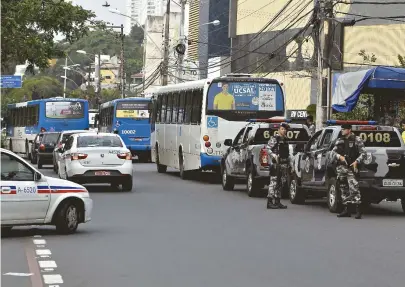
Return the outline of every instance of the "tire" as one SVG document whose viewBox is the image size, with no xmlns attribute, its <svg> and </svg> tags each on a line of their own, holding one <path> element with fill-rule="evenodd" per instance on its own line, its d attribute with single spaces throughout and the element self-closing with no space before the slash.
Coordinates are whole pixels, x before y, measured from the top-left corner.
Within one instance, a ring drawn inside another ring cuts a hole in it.
<svg viewBox="0 0 405 287">
<path fill-rule="evenodd" d="M 41 161 L 39 156 L 38 155 L 37 160 L 38 169 L 42 169 L 43 166 L 42 161 Z"/>
<path fill-rule="evenodd" d="M 249 197 L 258 197 L 260 194 L 262 187 L 261 183 L 256 179 L 255 180 L 253 168 L 249 167 L 251 168 L 248 168 L 248 172 L 246 180 L 247 189 L 247 193 Z"/>
<path fill-rule="evenodd" d="M 404 213 L 405 213 L 405 198 L 402 198 L 401 201 L 402 208 Z"/>
<path fill-rule="evenodd" d="M 159 161 L 158 146 L 156 146 L 156 161 L 157 169 L 158 173 L 165 173 L 167 170 L 167 166 L 163 165 L 160 164 Z"/>
<path fill-rule="evenodd" d="M 9 234 L 12 228 L 12 226 L 4 226 L 6 227 L 1 227 L 1 233 L 2 237 L 4 235 L 8 235 L 8 232 Z"/>
<path fill-rule="evenodd" d="M 79 208 L 76 203 L 75 203 L 71 201 L 66 201 L 61 208 L 58 208 L 55 221 L 56 229 L 59 233 L 64 234 L 71 234 L 76 232 L 79 222 Z"/>
<path fill-rule="evenodd" d="M 122 183 L 122 190 L 128 192 L 132 191 L 133 186 L 133 182 L 132 178 L 130 178 L 126 180 Z"/>
<path fill-rule="evenodd" d="M 180 177 L 181 179 L 186 180 L 189 178 L 189 174 L 190 174 L 189 172 L 184 170 L 184 157 L 182 152 L 180 149 L 179 156 L 179 163 Z"/>
<path fill-rule="evenodd" d="M 327 204 L 330 212 L 333 213 L 340 213 L 343 208 L 343 206 L 341 200 L 341 192 L 339 186 L 338 180 L 335 178 L 330 178 L 329 181 L 327 193 Z"/>
<path fill-rule="evenodd" d="M 232 177 L 227 175 L 227 170 L 225 164 L 224 165 L 222 169 L 222 175 L 221 179 L 223 190 L 230 191 L 232 191 L 234 188 L 235 183 L 233 178 Z"/>
<path fill-rule="evenodd" d="M 300 182 L 298 177 L 294 174 L 290 182 L 289 187 L 289 193 L 288 191 L 290 202 L 293 204 L 301 204 L 305 203 L 305 200 L 306 196 L 305 192 L 300 186 Z"/>
</svg>

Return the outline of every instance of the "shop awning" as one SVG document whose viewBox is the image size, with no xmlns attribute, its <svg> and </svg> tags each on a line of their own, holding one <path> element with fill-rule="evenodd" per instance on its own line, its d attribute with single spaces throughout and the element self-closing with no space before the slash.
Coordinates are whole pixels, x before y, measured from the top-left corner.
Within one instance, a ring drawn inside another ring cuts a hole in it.
<svg viewBox="0 0 405 287">
<path fill-rule="evenodd" d="M 332 105 L 333 109 L 339 112 L 351 112 L 355 107 L 359 98 L 360 94 L 365 92 L 366 90 L 372 92 L 373 89 L 393 89 L 405 91 L 405 68 L 399 68 L 385 67 L 381 66 L 376 68 L 341 74 L 335 74 L 335 77 L 333 86 Z"/>
</svg>

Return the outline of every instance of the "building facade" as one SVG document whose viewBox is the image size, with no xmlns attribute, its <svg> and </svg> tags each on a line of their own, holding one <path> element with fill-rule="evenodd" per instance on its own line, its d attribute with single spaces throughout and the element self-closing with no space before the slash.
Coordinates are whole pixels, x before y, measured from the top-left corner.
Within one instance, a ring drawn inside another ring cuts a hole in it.
<svg viewBox="0 0 405 287">
<path fill-rule="evenodd" d="M 232 72 L 252 73 L 281 80 L 284 84 L 286 95 L 286 103 L 287 109 L 305 109 L 312 104 L 316 104 L 316 99 L 319 92 L 318 83 L 316 76 L 317 60 L 317 46 L 312 29 L 314 25 L 306 26 L 313 15 L 316 1 L 312 0 L 293 1 L 290 5 L 287 0 L 230 0 L 231 5 L 229 28 L 229 36 L 232 40 L 232 50 L 231 65 Z M 334 72 L 342 72 L 355 71 L 368 68 L 372 65 L 384 65 L 395 66 L 399 65 L 398 55 L 405 55 L 405 24 L 400 21 L 394 21 L 383 18 L 405 15 L 405 0 L 403 5 L 347 4 L 340 3 L 334 6 L 333 12 L 337 21 L 330 27 L 333 40 L 330 43 Z M 362 20 L 357 22 L 352 26 L 342 26 L 339 22 L 352 19 Z M 366 55 L 375 55 L 375 60 L 369 61 L 359 54 L 364 50 Z M 375 0 L 366 2 L 382 2 Z M 296 40 L 289 42 L 292 37 Z"/>
</svg>

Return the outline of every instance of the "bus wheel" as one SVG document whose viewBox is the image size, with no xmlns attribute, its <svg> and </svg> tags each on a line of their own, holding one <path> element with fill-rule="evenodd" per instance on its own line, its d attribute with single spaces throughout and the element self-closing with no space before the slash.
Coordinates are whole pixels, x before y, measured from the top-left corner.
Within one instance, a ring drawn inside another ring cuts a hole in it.
<svg viewBox="0 0 405 287">
<path fill-rule="evenodd" d="M 188 179 L 189 173 L 190 172 L 185 171 L 184 168 L 184 156 L 181 150 L 180 149 L 179 156 L 179 166 L 180 174 L 180 178 L 184 180 Z"/>
<path fill-rule="evenodd" d="M 157 146 L 156 148 L 156 161 L 157 169 L 158 173 L 165 173 L 167 170 L 167 166 L 163 165 L 162 166 L 159 162 L 159 156 Z"/>
</svg>

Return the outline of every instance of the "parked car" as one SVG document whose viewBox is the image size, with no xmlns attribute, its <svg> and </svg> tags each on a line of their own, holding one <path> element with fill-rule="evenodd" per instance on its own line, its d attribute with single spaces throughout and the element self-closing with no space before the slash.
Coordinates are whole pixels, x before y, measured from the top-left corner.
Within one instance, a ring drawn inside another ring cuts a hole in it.
<svg viewBox="0 0 405 287">
<path fill-rule="evenodd" d="M 223 190 L 232 190 L 236 180 L 246 183 L 248 196 L 261 196 L 263 187 L 269 184 L 270 163 L 268 149 L 267 145 L 270 138 L 277 134 L 281 119 L 262 119 L 260 120 L 253 120 L 239 131 L 235 139 L 225 139 L 224 144 L 229 147 L 223 156 L 221 161 L 222 181 Z M 302 150 L 305 144 L 310 139 L 310 133 L 307 125 L 291 123 L 287 135 L 290 145 L 290 149 L 291 159 L 293 159 L 294 154 Z M 288 196 L 289 181 L 284 185 L 283 194 L 284 198 Z"/>
<path fill-rule="evenodd" d="M 41 169 L 42 168 L 44 164 L 52 164 L 53 162 L 53 151 L 55 147 L 60 132 L 44 132 L 39 144 L 37 155 L 37 164 L 39 169 Z"/>
<path fill-rule="evenodd" d="M 116 134 L 106 133 L 82 133 L 80 134 L 74 134 L 70 136 L 61 152 L 62 154 L 59 169 L 59 176 L 62 178 L 85 184 L 86 183 L 109 183 L 116 188 L 121 184 L 124 191 L 132 191 L 133 177 L 132 156 L 130 151 L 125 145 L 120 136 Z"/>
<path fill-rule="evenodd" d="M 405 145 L 397 128 L 390 126 L 375 125 L 375 122 L 348 121 L 331 121 L 330 125 L 336 123 L 342 124 L 346 122 L 352 124 L 352 132 L 357 136 L 361 137 L 365 144 L 367 155 L 365 162 L 359 166 L 358 180 L 363 204 L 367 205 L 372 203 L 377 204 L 383 200 L 396 201 L 401 199 L 402 207 L 405 213 Z M 334 147 L 336 141 L 341 134 L 341 126 L 331 125 L 315 133 L 306 146 L 304 151 L 297 154 L 295 158 L 294 176 L 291 181 L 289 194 L 290 200 L 293 204 L 302 204 L 309 196 L 326 197 L 330 212 L 338 212 L 342 209 L 341 198 L 341 183 L 337 177 L 330 153 Z"/>
</svg>

